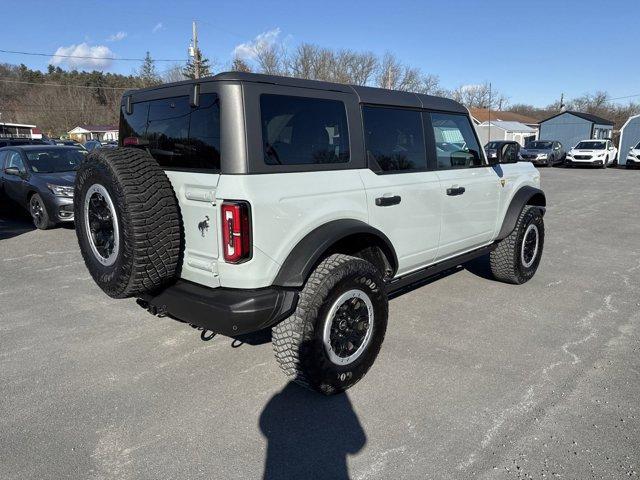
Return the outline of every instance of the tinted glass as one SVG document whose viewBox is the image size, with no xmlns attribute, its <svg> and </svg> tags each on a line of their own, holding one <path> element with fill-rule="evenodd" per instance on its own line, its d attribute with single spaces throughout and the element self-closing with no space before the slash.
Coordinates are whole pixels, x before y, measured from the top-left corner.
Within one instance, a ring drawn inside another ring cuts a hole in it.
<svg viewBox="0 0 640 480">
<path fill-rule="evenodd" d="M 217 94 L 201 94 L 199 100 L 199 107 L 193 110 L 191 114 L 189 135 L 190 143 L 190 159 L 189 164 L 195 168 L 220 168 L 220 108 Z"/>
<path fill-rule="evenodd" d="M 462 115 L 431 113 L 431 121 L 435 138 L 437 163 L 438 169 L 444 170 L 449 169 L 467 168 L 477 166 L 482 166 L 483 162 L 478 144 L 468 117 Z"/>
<path fill-rule="evenodd" d="M 84 155 L 79 150 L 73 149 L 50 148 L 46 149 L 30 150 L 25 152 L 31 169 L 34 173 L 50 173 L 70 171 L 76 171 L 84 159 Z"/>
<path fill-rule="evenodd" d="M 4 151 L 0 151 L 0 172 L 5 168 L 4 163 L 5 165 L 5 158 L 7 154 L 8 153 Z"/>
<path fill-rule="evenodd" d="M 123 107 L 121 111 L 120 128 L 119 137 L 121 141 L 129 137 L 134 137 L 141 138 L 145 136 L 146 132 L 149 106 L 149 102 L 140 102 L 132 105 L 132 114 L 125 114 L 125 108 Z"/>
<path fill-rule="evenodd" d="M 178 167 L 188 163 L 189 151 L 189 122 L 191 111 L 189 96 L 150 101 L 147 126 L 146 138 L 149 143 L 148 147 L 150 152 L 160 165 L 169 167 L 173 166 Z"/>
<path fill-rule="evenodd" d="M 300 97 L 262 94 L 260 98 L 263 148 L 265 163 L 269 165 L 291 165 L 345 163 L 349 161 L 349 144 L 346 111 L 343 102 L 334 100 Z"/>
<path fill-rule="evenodd" d="M 401 171 L 426 169 L 427 165 L 424 136 L 421 113 L 417 111 L 390 108 L 370 107 L 363 107 L 363 114 L 366 148 L 368 161 L 378 165 L 382 171 Z"/>
<path fill-rule="evenodd" d="M 199 108 L 191 107 L 188 96 L 177 97 L 134 103 L 132 115 L 127 115 L 123 107 L 121 114 L 121 128 L 120 137 L 123 141 L 129 137 L 138 138 L 140 146 L 148 149 L 161 166 L 167 168 L 220 170 L 220 111 L 218 95 L 212 93 L 199 95 Z"/>
</svg>

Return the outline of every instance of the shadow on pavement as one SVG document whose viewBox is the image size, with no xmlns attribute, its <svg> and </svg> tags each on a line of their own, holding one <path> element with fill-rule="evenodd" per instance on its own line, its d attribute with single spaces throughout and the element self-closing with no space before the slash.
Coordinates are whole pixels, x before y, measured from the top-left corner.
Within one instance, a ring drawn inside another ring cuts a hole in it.
<svg viewBox="0 0 640 480">
<path fill-rule="evenodd" d="M 484 279 L 491 280 L 495 280 L 491 272 L 490 262 L 489 259 L 489 255 L 485 255 L 475 259 L 468 262 L 464 265 L 464 268 L 471 273 L 475 275 Z"/>
<path fill-rule="evenodd" d="M 12 238 L 36 229 L 32 221 L 32 220 L 28 213 L 16 205 L 8 202 L 4 199 L 0 199 L 0 240 Z"/>
<path fill-rule="evenodd" d="M 263 479 L 349 479 L 347 455 L 356 453 L 362 449 L 366 443 L 366 435 L 346 393 L 326 397 L 290 382 L 283 390 L 272 397 L 262 412 L 259 422 L 260 428 L 268 442 Z"/>
</svg>

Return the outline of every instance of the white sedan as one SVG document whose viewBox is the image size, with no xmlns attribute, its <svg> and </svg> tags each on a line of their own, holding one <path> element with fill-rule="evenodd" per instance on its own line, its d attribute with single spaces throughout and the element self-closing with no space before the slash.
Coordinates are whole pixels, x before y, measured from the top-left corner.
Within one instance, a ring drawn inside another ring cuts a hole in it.
<svg viewBox="0 0 640 480">
<path fill-rule="evenodd" d="M 567 153 L 565 165 L 586 165 L 604 168 L 615 160 L 617 155 L 617 149 L 611 140 L 605 139 L 599 140 L 585 140 L 581 141 Z"/>
<path fill-rule="evenodd" d="M 640 167 L 640 142 L 635 146 L 630 149 L 626 159 L 626 168 Z"/>
</svg>

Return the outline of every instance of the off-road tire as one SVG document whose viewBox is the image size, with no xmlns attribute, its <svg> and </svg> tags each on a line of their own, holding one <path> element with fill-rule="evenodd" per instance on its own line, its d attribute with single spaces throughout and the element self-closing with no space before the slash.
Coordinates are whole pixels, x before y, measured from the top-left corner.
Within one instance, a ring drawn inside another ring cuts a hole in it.
<svg viewBox="0 0 640 480">
<path fill-rule="evenodd" d="M 520 214 L 513 232 L 499 243 L 489 256 L 491 271 L 495 279 L 512 284 L 524 284 L 533 277 L 539 265 L 544 245 L 544 228 L 543 215 L 539 208 L 531 206 L 525 206 Z M 528 228 L 532 224 L 536 226 L 538 233 L 538 248 L 532 264 L 528 267 L 523 264 L 521 256 L 524 235 Z"/>
<path fill-rule="evenodd" d="M 74 196 L 75 227 L 81 252 L 87 267 L 94 280 L 106 294 L 114 298 L 127 298 L 154 291 L 176 279 L 180 265 L 183 240 L 181 219 L 178 203 L 169 179 L 153 157 L 145 151 L 132 148 L 117 148 L 112 150 L 97 149 L 90 153 L 77 172 Z M 113 265 L 104 266 L 93 253 L 88 235 L 84 208 L 85 198 L 89 189 L 96 184 L 104 187 L 112 200 L 118 222 L 119 234 L 119 249 Z"/>
<path fill-rule="evenodd" d="M 301 385 L 327 395 L 339 393 L 349 388 L 362 379 L 372 365 L 378 354 L 385 335 L 388 315 L 388 301 L 381 273 L 374 265 L 362 259 L 342 254 L 334 254 L 322 261 L 311 274 L 302 291 L 294 314 L 272 328 L 272 340 L 276 358 L 285 373 Z M 359 289 L 368 296 L 373 306 L 374 315 L 371 337 L 367 347 L 360 356 L 348 365 L 336 365 L 327 355 L 323 341 L 323 329 L 331 306 L 339 296 L 350 289 Z"/>
</svg>

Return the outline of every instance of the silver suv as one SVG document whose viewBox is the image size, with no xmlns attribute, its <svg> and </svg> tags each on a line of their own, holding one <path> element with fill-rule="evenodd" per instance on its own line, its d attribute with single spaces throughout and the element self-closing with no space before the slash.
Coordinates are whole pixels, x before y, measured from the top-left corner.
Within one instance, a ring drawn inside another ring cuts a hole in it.
<svg viewBox="0 0 640 480">
<path fill-rule="evenodd" d="M 425 278 L 487 254 L 495 278 L 514 284 L 526 283 L 536 272 L 543 249 L 545 200 L 537 170 L 528 162 L 500 164 L 486 159 L 466 108 L 449 99 L 412 93 L 246 73 L 225 73 L 209 78 L 126 92 L 120 108 L 120 148 L 93 151 L 78 171 L 74 199 L 77 237 L 87 266 L 97 284 L 112 298 L 134 297 L 153 314 L 170 317 L 231 337 L 271 327 L 276 357 L 284 371 L 299 383 L 328 395 L 342 391 L 359 381 L 372 365 L 380 349 L 387 325 L 389 295 Z"/>
</svg>

